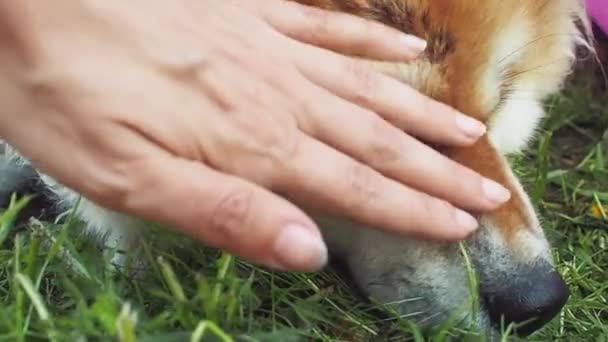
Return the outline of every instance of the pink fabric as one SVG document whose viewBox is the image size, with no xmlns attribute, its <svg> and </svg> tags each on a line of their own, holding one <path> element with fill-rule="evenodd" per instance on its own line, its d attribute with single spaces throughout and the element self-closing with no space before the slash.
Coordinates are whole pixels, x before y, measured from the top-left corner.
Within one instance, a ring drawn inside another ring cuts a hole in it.
<svg viewBox="0 0 608 342">
<path fill-rule="evenodd" d="M 586 0 L 587 9 L 590 15 L 603 31 L 608 34 L 608 0 Z"/>
</svg>

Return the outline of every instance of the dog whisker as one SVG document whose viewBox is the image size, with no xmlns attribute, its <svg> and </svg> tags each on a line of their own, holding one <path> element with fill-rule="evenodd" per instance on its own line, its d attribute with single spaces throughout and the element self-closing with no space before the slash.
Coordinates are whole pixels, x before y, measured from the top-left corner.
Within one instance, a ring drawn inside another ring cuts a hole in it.
<svg viewBox="0 0 608 342">
<path fill-rule="evenodd" d="M 416 322 L 417 325 L 422 325 L 426 322 L 431 320 L 442 314 L 442 311 L 439 311 L 434 314 L 428 316 Z"/>
<path fill-rule="evenodd" d="M 540 42 L 546 39 L 553 37 L 574 36 L 574 34 L 564 33 L 552 33 L 554 34 L 549 34 L 542 36 L 536 38 L 515 49 L 500 59 L 497 64 L 501 64 L 510 57 L 517 53 L 518 52 L 532 45 Z"/>
<path fill-rule="evenodd" d="M 425 298 L 423 297 L 414 297 L 412 298 L 407 298 L 395 301 L 389 302 L 384 303 L 384 305 L 396 305 L 406 303 L 423 300 Z"/>
<path fill-rule="evenodd" d="M 524 74 L 531 72 L 537 71 L 547 67 L 555 63 L 561 62 L 564 59 L 562 58 L 558 59 L 556 59 L 549 63 L 547 63 L 529 68 L 528 69 L 513 73 L 511 73 L 504 78 L 503 82 L 512 80 L 513 79 Z"/>
<path fill-rule="evenodd" d="M 416 311 L 418 312 L 414 312 L 403 314 L 398 316 L 382 319 L 377 322 L 385 322 L 398 320 L 403 319 L 408 319 L 420 316 L 420 315 L 424 315 L 427 311 Z"/>
</svg>

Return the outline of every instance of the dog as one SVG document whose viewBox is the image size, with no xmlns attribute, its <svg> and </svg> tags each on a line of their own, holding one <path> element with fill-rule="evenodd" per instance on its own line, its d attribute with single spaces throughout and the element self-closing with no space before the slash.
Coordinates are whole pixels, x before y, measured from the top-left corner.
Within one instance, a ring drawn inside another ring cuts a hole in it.
<svg viewBox="0 0 608 342">
<path fill-rule="evenodd" d="M 576 0 L 295 0 L 303 4 L 351 14 L 380 22 L 425 39 L 428 43 L 427 50 L 419 59 L 407 63 L 369 62 L 376 68 L 426 94 L 486 123 L 489 127 L 488 134 L 471 147 L 441 149 L 446 155 L 507 187 L 513 193 L 509 202 L 493 212 L 477 215 L 482 227 L 464 243 L 464 247 L 478 278 L 478 287 L 472 291 L 460 244 L 434 242 L 396 236 L 335 216 L 315 215 L 333 257 L 343 260 L 358 287 L 367 295 L 394 308 L 399 315 L 412 318 L 420 326 L 429 331 L 448 320 L 493 335 L 510 324 L 517 325 L 516 332 L 523 336 L 535 332 L 557 315 L 568 300 L 569 290 L 555 269 L 548 243 L 534 208 L 506 159 L 508 155 L 522 151 L 533 137 L 544 114 L 543 100 L 559 91 L 574 63 L 577 46 L 587 44 L 586 19 L 583 5 Z M 81 196 L 45 175 L 36 173 L 28 162 L 7 147 L 0 164 L 0 176 L 3 180 L 0 196 L 6 198 L 20 187 L 38 184 L 38 190 L 58 212 L 74 207 Z M 92 235 L 101 237 L 109 248 L 128 251 L 134 249 L 140 241 L 145 224 L 136 218 L 107 210 L 83 198 L 78 205 L 77 214 Z M 124 254 L 116 253 L 112 262 L 121 266 L 125 261 Z"/>
</svg>

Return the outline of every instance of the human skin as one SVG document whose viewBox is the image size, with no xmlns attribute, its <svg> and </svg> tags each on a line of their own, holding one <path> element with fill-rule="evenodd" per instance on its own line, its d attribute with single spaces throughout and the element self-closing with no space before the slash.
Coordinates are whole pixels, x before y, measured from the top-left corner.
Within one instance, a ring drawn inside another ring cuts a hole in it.
<svg viewBox="0 0 608 342">
<path fill-rule="evenodd" d="M 176 1 L 62 0 L 47 2 L 28 0 L 0 0 L 1 29 L 0 70 L 4 78 L 0 86 L 0 136 L 33 162 L 37 168 L 104 207 L 162 223 L 250 261 L 282 270 L 311 271 L 324 265 L 328 255 L 317 226 L 302 208 L 339 215 L 395 233 L 444 240 L 462 240 L 478 227 L 476 221 L 467 211 L 492 211 L 509 198 L 508 190 L 447 158 L 422 142 L 462 146 L 474 143 L 486 130 L 482 124 L 446 106 L 428 99 L 407 86 L 375 71 L 360 58 L 405 62 L 416 57 L 425 46 L 420 40 L 380 25 L 343 14 L 328 12 L 280 0 L 180 0 Z"/>
</svg>

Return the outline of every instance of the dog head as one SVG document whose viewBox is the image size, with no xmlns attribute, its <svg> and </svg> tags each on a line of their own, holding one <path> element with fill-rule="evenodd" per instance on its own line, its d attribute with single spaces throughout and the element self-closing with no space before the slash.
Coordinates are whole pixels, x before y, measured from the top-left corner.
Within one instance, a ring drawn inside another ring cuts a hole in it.
<svg viewBox="0 0 608 342">
<path fill-rule="evenodd" d="M 348 0 L 304 1 L 304 3 L 347 12 L 384 23 L 427 40 L 428 46 L 425 55 L 418 60 L 407 64 L 375 63 L 377 68 L 425 93 L 487 123 L 489 127 L 488 135 L 471 147 L 446 149 L 443 153 L 509 188 L 513 194 L 510 201 L 494 212 L 478 216 L 483 227 L 465 243 L 479 280 L 479 286 L 475 293 L 471 293 L 459 246 L 397 237 L 349 223 L 345 228 L 345 222 L 335 218 L 320 218 L 330 248 L 345 259 L 358 285 L 371 296 L 386 303 L 392 303 L 400 314 L 430 328 L 453 318 L 464 324 L 474 323 L 480 330 L 492 331 L 510 324 L 519 324 L 518 333 L 525 334 L 535 331 L 556 315 L 566 302 L 569 292 L 564 282 L 554 269 L 549 245 L 529 199 L 504 157 L 525 147 L 543 115 L 543 102 L 548 96 L 558 91 L 571 67 L 577 42 L 585 42 L 576 24 L 583 16 L 583 7 L 575 0 Z"/>
</svg>

